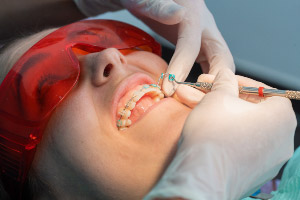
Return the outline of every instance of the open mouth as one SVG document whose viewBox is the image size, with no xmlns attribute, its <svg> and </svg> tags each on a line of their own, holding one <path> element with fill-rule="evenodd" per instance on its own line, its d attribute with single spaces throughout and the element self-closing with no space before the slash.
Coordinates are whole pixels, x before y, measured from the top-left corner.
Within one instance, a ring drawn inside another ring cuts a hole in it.
<svg viewBox="0 0 300 200">
<path fill-rule="evenodd" d="M 127 92 L 127 94 L 123 96 L 120 100 L 118 104 L 117 121 L 117 127 L 121 130 L 128 128 L 130 126 L 143 116 L 146 111 L 156 103 L 160 101 L 160 100 L 164 98 L 164 95 L 160 89 L 156 84 L 145 84 L 141 85 L 138 85 L 131 90 Z"/>
</svg>

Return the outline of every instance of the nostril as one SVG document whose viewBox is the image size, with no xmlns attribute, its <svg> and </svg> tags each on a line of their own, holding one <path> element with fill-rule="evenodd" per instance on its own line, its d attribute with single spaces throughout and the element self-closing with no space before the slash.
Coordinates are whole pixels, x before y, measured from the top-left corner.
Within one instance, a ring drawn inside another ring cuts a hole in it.
<svg viewBox="0 0 300 200">
<path fill-rule="evenodd" d="M 113 67 L 112 64 L 109 64 L 107 65 L 106 66 L 104 69 L 103 74 L 104 77 L 108 77 L 110 74 Z"/>
</svg>

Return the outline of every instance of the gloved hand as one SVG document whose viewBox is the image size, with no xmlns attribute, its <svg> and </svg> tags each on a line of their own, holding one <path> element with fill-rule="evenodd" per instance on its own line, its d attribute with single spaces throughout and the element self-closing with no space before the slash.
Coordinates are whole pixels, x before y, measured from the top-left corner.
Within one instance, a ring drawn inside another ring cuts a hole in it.
<svg viewBox="0 0 300 200">
<path fill-rule="evenodd" d="M 121 0 L 124 6 L 136 16 L 143 21 L 158 33 L 174 44 L 176 44 L 175 52 L 170 62 L 167 73 L 174 74 L 177 81 L 184 81 L 188 75 L 195 61 L 200 63 L 204 73 L 216 74 L 220 67 L 228 67 L 234 72 L 235 68 L 232 56 L 228 47 L 217 27 L 212 15 L 206 6 L 204 0 L 147 0 Z M 173 93 L 173 87 L 166 79 L 163 83 L 163 88 L 164 92 L 167 96 L 171 96 Z"/>
<path fill-rule="evenodd" d="M 179 23 L 182 19 L 184 15 L 185 11 L 184 7 L 179 5 L 172 0 L 73 0 L 76 5 L 81 12 L 87 16 L 95 16 L 102 13 L 109 11 L 116 11 L 124 8 L 128 8 L 131 12 L 137 14 L 135 15 L 140 15 L 145 16 L 157 21 L 162 22 L 160 23 L 171 25 Z"/>
<path fill-rule="evenodd" d="M 189 86 L 187 85 L 179 85 L 174 82 L 173 81 L 175 87 L 177 88 L 173 96 L 175 99 L 191 108 L 194 108 L 201 100 L 204 97 L 205 93 Z M 263 87 L 269 89 L 271 89 L 272 88 L 268 86 L 263 83 L 255 81 L 249 78 L 238 75 L 235 75 L 235 77 L 238 81 L 238 85 L 247 87 L 249 83 L 252 87 Z M 256 103 L 262 100 L 262 98 L 257 95 L 240 94 L 239 96 L 240 98 L 250 102 Z M 201 74 L 198 79 L 197 82 L 206 82 L 211 83 L 214 81 L 215 75 L 207 74 Z"/>
<path fill-rule="evenodd" d="M 237 80 L 232 72 L 228 69 L 222 69 L 217 75 L 214 81 L 212 91 L 206 94 L 198 105 L 192 110 L 185 123 L 177 152 L 173 160 L 157 184 L 144 199 L 146 200 L 155 199 L 174 199 L 179 197 L 192 200 L 196 199 L 207 200 L 236 200 L 249 195 L 257 189 L 268 180 L 275 176 L 284 163 L 290 158 L 293 152 L 293 138 L 296 125 L 296 118 L 289 100 L 282 97 L 275 97 L 263 98 L 261 103 L 258 96 L 256 103 L 246 101 L 238 97 L 238 87 Z M 252 80 L 239 77 L 246 85 L 256 87 L 258 83 Z"/>
<path fill-rule="evenodd" d="M 228 47 L 217 27 L 212 15 L 206 6 L 204 0 L 106 0 L 74 0 L 80 10 L 89 17 L 104 12 L 104 10 L 116 10 L 125 7 L 133 14 L 143 21 L 154 30 L 174 44 L 176 44 L 175 52 L 172 58 L 167 73 L 175 74 L 177 81 L 183 81 L 188 75 L 195 60 L 201 64 L 204 73 L 217 74 L 218 68 L 227 66 L 234 71 L 235 68 L 232 56 Z M 163 91 L 169 96 L 173 95 L 172 85 L 165 81 L 163 83 Z"/>
</svg>

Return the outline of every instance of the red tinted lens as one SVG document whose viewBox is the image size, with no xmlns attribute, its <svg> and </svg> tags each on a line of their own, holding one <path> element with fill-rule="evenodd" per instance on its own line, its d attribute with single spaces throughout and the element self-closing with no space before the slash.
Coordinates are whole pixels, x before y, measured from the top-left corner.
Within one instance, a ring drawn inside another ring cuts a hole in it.
<svg viewBox="0 0 300 200">
<path fill-rule="evenodd" d="M 2 177 L 6 177 L 4 181 L 9 177 L 18 182 L 22 182 L 25 178 L 32 161 L 35 145 L 40 141 L 43 129 L 52 111 L 64 98 L 76 83 L 80 72 L 79 63 L 73 49 L 77 53 L 87 53 L 98 52 L 106 48 L 129 49 L 135 48 L 150 51 L 160 55 L 160 45 L 150 36 L 144 32 L 130 25 L 123 23 L 110 20 L 90 20 L 77 22 L 61 28 L 48 35 L 37 43 L 24 54 L 17 62 L 10 71 L 3 82 L 0 87 L 0 161 Z"/>
</svg>

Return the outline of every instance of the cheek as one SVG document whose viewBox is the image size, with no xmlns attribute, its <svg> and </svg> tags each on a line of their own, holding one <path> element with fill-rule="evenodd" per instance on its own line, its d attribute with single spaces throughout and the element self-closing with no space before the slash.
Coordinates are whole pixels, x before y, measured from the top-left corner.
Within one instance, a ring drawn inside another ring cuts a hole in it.
<svg viewBox="0 0 300 200">
<path fill-rule="evenodd" d="M 137 183 L 143 183 L 136 179 L 135 175 L 140 174 L 136 177 L 144 177 L 141 168 L 136 166 L 135 154 L 131 154 L 129 148 L 136 150 L 134 143 L 128 144 L 129 141 L 122 137 L 115 137 L 120 132 L 114 132 L 114 130 L 106 127 L 104 124 L 92 121 L 90 120 L 98 119 L 97 115 L 89 113 L 85 115 L 78 106 L 76 112 L 70 110 L 71 115 L 70 117 L 68 109 L 64 108 L 64 112 L 59 117 L 52 120 L 51 124 L 55 124 L 55 128 L 51 130 L 52 146 L 59 155 L 55 164 L 58 169 L 66 170 L 62 176 L 71 172 L 72 181 L 78 181 L 82 187 L 94 188 L 99 193 L 105 193 L 109 196 L 130 196 L 129 192 L 136 193 Z M 143 195 L 148 187 L 143 186 L 142 188 L 147 188 L 141 191 Z M 140 169 L 133 173 L 132 167 Z M 130 184 L 127 180 L 132 180 L 135 184 Z M 147 182 L 150 186 L 148 178 L 142 182 Z"/>
<path fill-rule="evenodd" d="M 92 137 L 96 140 L 97 138 L 94 132 L 97 130 L 99 131 L 99 125 L 98 118 L 96 114 L 95 109 L 90 106 L 94 104 L 91 104 L 89 99 L 82 99 L 78 102 L 75 98 L 69 97 L 56 109 L 52 116 L 47 127 L 48 127 L 47 139 L 51 140 L 53 146 L 63 154 L 73 154 L 75 155 L 84 151 L 83 146 L 86 142 L 85 141 Z M 78 96 L 78 92 L 76 95 Z"/>
<path fill-rule="evenodd" d="M 106 169 L 101 169 L 109 160 L 106 155 L 110 155 L 112 150 L 109 145 L 111 140 L 109 135 L 107 133 L 113 134 L 105 124 L 100 121 L 94 107 L 88 106 L 93 104 L 87 99 L 81 99 L 86 103 L 78 102 L 71 98 L 61 104 L 54 112 L 47 126 L 43 140 L 40 146 L 41 152 L 39 158 L 39 168 L 42 169 L 47 168 L 50 173 L 57 171 L 64 178 L 70 177 L 74 180 L 77 180 L 83 184 L 90 185 L 89 180 L 94 180 L 96 176 L 98 180 L 103 180 L 105 173 L 98 173 L 99 171 L 103 172 Z M 103 119 L 108 117 L 102 115 Z"/>
<path fill-rule="evenodd" d="M 98 141 L 105 131 L 100 128 L 106 126 L 101 126 L 101 121 L 98 116 L 92 98 L 83 91 L 87 90 L 79 90 L 77 91 L 72 91 L 68 97 L 58 106 L 52 115 L 50 120 L 47 126 L 43 139 L 44 143 L 50 144 L 49 146 L 60 154 L 61 158 L 68 160 L 68 163 L 76 162 L 77 157 L 79 157 L 90 154 L 87 151 L 97 145 L 90 142 L 91 141 L 93 142 Z M 102 118 L 107 118 L 104 113 Z"/>
</svg>

